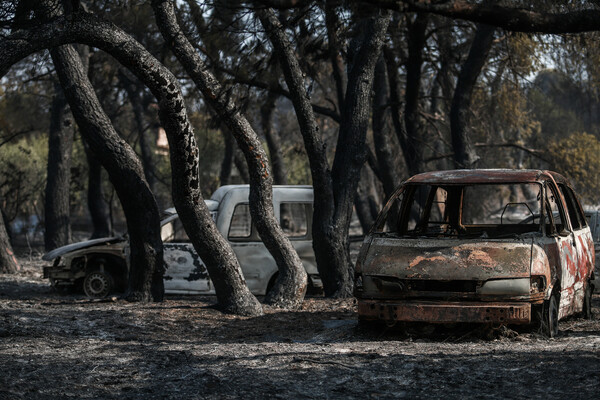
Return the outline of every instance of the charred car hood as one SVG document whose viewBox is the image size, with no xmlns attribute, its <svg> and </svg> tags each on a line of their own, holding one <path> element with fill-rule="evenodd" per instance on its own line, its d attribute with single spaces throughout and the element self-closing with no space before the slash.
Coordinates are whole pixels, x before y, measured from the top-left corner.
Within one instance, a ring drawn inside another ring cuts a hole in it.
<svg viewBox="0 0 600 400">
<path fill-rule="evenodd" d="M 50 261 L 65 254 L 75 251 L 99 245 L 105 244 L 109 244 L 126 241 L 125 237 L 119 236 L 114 236 L 112 237 L 108 237 L 89 240 L 71 244 L 57 248 L 45 254 L 42 259 L 46 261 Z"/>
<path fill-rule="evenodd" d="M 376 237 L 372 239 L 371 244 L 362 263 L 361 272 L 366 275 L 378 275 L 391 276 L 403 279 L 470 280 L 484 281 L 495 278 L 514 278 L 529 277 L 532 251 L 532 239 L 514 240 L 488 240 L 484 241 L 457 239 L 410 239 L 383 237 Z"/>
</svg>

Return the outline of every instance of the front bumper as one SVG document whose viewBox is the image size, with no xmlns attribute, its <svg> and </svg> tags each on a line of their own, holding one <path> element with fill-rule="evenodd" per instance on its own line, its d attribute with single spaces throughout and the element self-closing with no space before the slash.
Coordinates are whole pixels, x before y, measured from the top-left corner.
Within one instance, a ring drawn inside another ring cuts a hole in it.
<svg viewBox="0 0 600 400">
<path fill-rule="evenodd" d="M 70 268 L 62 266 L 43 266 L 43 278 L 49 278 L 53 280 L 73 280 L 76 278 Z"/>
<path fill-rule="evenodd" d="M 358 311 L 359 319 L 375 321 L 379 320 L 383 321 L 443 323 L 490 323 L 513 324 L 528 324 L 532 322 L 532 308 L 530 303 L 518 302 L 475 302 L 465 301 L 461 302 L 410 300 L 389 301 L 385 300 L 366 300 L 358 299 Z"/>
</svg>

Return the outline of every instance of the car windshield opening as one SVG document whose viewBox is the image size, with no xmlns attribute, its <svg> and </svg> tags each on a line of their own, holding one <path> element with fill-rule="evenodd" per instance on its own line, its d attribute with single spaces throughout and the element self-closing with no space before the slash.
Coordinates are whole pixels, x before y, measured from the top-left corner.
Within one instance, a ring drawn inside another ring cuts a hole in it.
<svg viewBox="0 0 600 400">
<path fill-rule="evenodd" d="M 439 185 L 421 184 L 407 184 L 404 191 L 390 200 L 391 204 L 386 205 L 375 231 L 404 236 L 444 237 L 449 236 L 502 238 L 540 231 L 540 210 L 542 185 L 535 183 L 522 183 L 510 184 Z"/>
</svg>

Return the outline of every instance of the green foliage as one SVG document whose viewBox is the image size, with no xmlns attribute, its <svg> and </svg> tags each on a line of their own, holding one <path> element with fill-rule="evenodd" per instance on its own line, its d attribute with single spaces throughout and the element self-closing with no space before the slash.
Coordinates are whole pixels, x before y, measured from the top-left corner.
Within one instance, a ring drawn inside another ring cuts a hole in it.
<svg viewBox="0 0 600 400">
<path fill-rule="evenodd" d="M 8 143 L 0 147 L 0 197 L 3 201 L 2 207 L 8 216 L 9 221 L 19 216 L 40 215 L 43 208 L 43 196 L 46 178 L 47 150 L 48 146 L 47 139 L 42 137 L 35 140 L 22 139 L 16 142 Z"/>
<path fill-rule="evenodd" d="M 600 141 L 596 136 L 585 133 L 574 133 L 566 137 L 557 139 L 549 143 L 548 150 L 554 165 L 554 169 L 569 178 L 581 196 L 586 200 L 594 204 L 600 203 Z"/>
</svg>

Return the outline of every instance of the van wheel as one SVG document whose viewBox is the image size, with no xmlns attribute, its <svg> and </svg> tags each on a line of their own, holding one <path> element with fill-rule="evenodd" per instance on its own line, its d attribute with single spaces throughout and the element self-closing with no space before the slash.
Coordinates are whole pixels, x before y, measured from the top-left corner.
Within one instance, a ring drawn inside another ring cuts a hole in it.
<svg viewBox="0 0 600 400">
<path fill-rule="evenodd" d="M 556 294 L 552 294 L 551 298 L 544 302 L 541 318 L 541 333 L 550 338 L 556 337 L 558 333 L 558 297 Z"/>
<path fill-rule="evenodd" d="M 588 283 L 585 290 L 583 302 L 583 308 L 582 312 L 584 320 L 585 319 L 592 319 L 592 295 L 594 287 L 593 286 L 590 281 Z"/>
<path fill-rule="evenodd" d="M 87 296 L 91 298 L 103 298 L 113 291 L 114 285 L 114 281 L 110 273 L 106 271 L 92 271 L 87 274 L 85 278 L 83 283 L 84 291 Z"/>
</svg>

